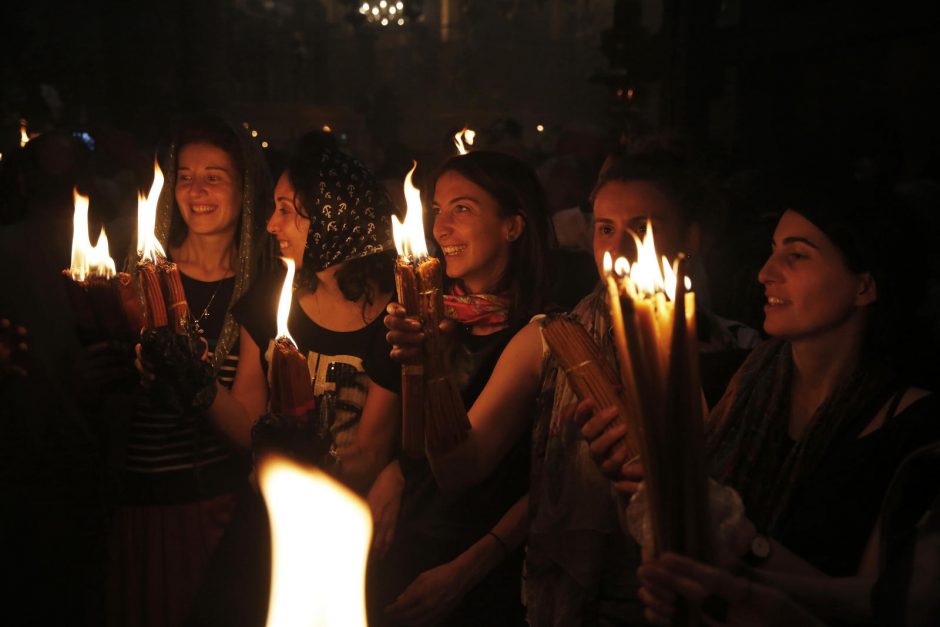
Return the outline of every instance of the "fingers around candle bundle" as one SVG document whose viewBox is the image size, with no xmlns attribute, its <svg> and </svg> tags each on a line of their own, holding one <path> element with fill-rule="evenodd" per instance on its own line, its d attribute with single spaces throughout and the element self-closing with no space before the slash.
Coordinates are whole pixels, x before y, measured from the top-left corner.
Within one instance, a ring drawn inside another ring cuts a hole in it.
<svg viewBox="0 0 940 627">
<path fill-rule="evenodd" d="M 390 354 L 393 360 L 403 363 L 411 362 L 421 358 L 425 337 L 420 320 L 416 317 L 407 315 L 404 307 L 397 303 L 390 303 L 387 308 L 388 315 L 384 319 L 384 324 L 389 331 L 386 335 L 386 340 L 392 347 Z M 440 324 L 441 331 L 444 337 L 449 337 L 453 330 L 453 322 L 445 318 Z"/>
<path fill-rule="evenodd" d="M 597 411 L 592 399 L 586 399 L 578 404 L 574 411 L 573 417 L 576 423 L 580 425 L 582 435 L 588 443 L 590 453 L 605 475 L 613 479 L 619 479 L 621 467 L 628 461 L 628 453 L 624 443 L 624 438 L 627 433 L 627 426 L 623 423 L 615 423 L 618 413 L 617 407 L 610 407 Z"/>
<path fill-rule="evenodd" d="M 25 340 L 27 335 L 27 328 L 21 325 L 15 325 L 8 319 L 4 318 L 0 320 L 0 332 L 2 332 L 4 343 L 9 345 L 19 351 L 26 351 L 28 346 Z"/>
<path fill-rule="evenodd" d="M 618 477 L 613 486 L 620 492 L 626 494 L 632 494 L 639 490 L 640 485 L 644 479 L 644 471 L 640 462 L 634 459 L 626 462 L 620 467 Z"/>
<path fill-rule="evenodd" d="M 135 367 L 140 374 L 142 383 L 146 386 L 155 379 L 155 375 L 150 364 L 143 359 L 141 352 L 142 348 L 140 343 L 135 345 L 135 353 L 136 357 L 134 363 Z"/>
<path fill-rule="evenodd" d="M 645 592 L 640 595 L 643 602 L 648 604 L 649 613 L 661 617 L 670 617 L 674 614 L 676 599 L 680 596 L 701 609 L 710 619 L 724 621 L 728 616 L 729 605 L 752 603 L 752 582 L 719 569 L 676 554 L 667 553 L 643 565 L 637 570 Z"/>
</svg>

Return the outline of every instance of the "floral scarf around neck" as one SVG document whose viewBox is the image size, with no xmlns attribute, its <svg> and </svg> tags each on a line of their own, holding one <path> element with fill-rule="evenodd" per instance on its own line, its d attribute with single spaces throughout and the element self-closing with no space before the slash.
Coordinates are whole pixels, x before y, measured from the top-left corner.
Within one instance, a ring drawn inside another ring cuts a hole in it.
<svg viewBox="0 0 940 627">
<path fill-rule="evenodd" d="M 452 287 L 452 293 L 444 296 L 445 315 L 467 326 L 499 326 L 508 324 L 511 299 L 505 294 L 468 294 L 462 286 L 456 283 Z"/>
</svg>

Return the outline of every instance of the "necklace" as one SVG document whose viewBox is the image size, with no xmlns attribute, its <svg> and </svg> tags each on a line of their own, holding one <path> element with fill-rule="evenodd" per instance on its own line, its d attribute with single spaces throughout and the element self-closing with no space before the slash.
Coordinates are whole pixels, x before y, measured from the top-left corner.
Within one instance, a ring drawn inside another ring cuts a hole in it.
<svg viewBox="0 0 940 627">
<path fill-rule="evenodd" d="M 194 320 L 194 327 L 197 333 L 204 336 L 204 330 L 200 323 L 210 317 L 209 309 L 220 289 L 222 284 L 225 280 L 225 277 L 217 282 L 215 289 L 199 317 Z"/>
</svg>

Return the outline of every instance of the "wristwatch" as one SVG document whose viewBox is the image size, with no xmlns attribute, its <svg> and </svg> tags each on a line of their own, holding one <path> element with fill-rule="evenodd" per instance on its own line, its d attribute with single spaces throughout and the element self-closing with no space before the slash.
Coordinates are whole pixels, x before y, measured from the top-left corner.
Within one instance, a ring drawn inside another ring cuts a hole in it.
<svg viewBox="0 0 940 627">
<path fill-rule="evenodd" d="M 765 563 L 770 557 L 772 553 L 772 546 L 769 538 L 762 534 L 758 533 L 752 539 L 747 552 L 741 558 L 745 563 L 752 567 L 758 567 Z"/>
</svg>

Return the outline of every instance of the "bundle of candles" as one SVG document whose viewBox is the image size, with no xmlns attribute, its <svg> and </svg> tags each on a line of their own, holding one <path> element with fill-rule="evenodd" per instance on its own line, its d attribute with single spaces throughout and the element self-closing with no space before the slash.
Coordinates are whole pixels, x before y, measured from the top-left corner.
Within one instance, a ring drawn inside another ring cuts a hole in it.
<svg viewBox="0 0 940 627">
<path fill-rule="evenodd" d="M 279 299 L 277 311 L 277 336 L 274 344 L 269 375 L 270 400 L 268 413 L 258 419 L 252 429 L 253 448 L 256 455 L 269 452 L 279 452 L 322 467 L 330 460 L 328 453 L 331 441 L 328 425 L 321 422 L 315 409 L 316 405 L 311 377 L 306 360 L 299 351 L 286 326 L 291 305 L 295 265 L 293 259 L 283 258 L 287 271 Z"/>
<path fill-rule="evenodd" d="M 64 284 L 75 320 L 80 341 L 85 344 L 108 340 L 129 341 L 137 337 L 142 325 L 142 314 L 136 288 L 130 274 L 115 272 L 115 264 L 109 253 L 107 236 L 103 228 L 96 244 L 92 246 L 89 239 L 88 224 L 89 198 L 78 193 L 77 189 L 73 192 L 74 202 L 73 233 L 70 268 L 63 271 Z"/>
<path fill-rule="evenodd" d="M 429 256 L 425 239 L 420 194 L 411 181 L 417 164 L 405 177 L 404 190 L 408 209 L 403 223 L 392 215 L 393 233 L 398 254 L 395 269 L 396 283 L 399 301 L 409 315 L 420 318 L 425 339 L 423 354 L 419 362 L 402 365 L 402 445 L 405 452 L 412 456 L 422 456 L 425 449 L 445 451 L 457 445 L 465 438 L 470 426 L 461 397 L 451 376 L 446 347 L 439 330 L 439 324 L 443 318 L 443 300 L 442 269 L 439 259 Z"/>
<path fill-rule="evenodd" d="M 627 410 L 635 413 L 636 434 L 645 475 L 645 487 L 652 533 L 652 553 L 672 551 L 710 562 L 711 554 L 703 439 L 703 400 L 699 379 L 694 297 L 686 272 L 687 261 L 681 256 L 673 268 L 663 256 L 661 267 L 657 260 L 651 225 L 647 224 L 646 234 L 642 242 L 636 237 L 638 260 L 632 266 L 624 257 L 612 262 L 609 254 L 604 256 L 610 311 L 625 399 L 633 405 Z"/>
<path fill-rule="evenodd" d="M 639 452 L 639 445 L 636 439 L 636 417 L 635 398 L 627 396 L 617 374 L 603 356 L 599 348 L 581 324 L 565 316 L 553 316 L 546 321 L 543 327 L 543 335 L 554 357 L 565 373 L 570 386 L 579 400 L 591 399 L 597 408 L 616 406 L 618 410 L 617 420 L 609 426 L 622 422 L 627 424 L 628 429 L 624 444 L 630 457 L 635 457 Z"/>
<path fill-rule="evenodd" d="M 164 178 L 158 164 L 154 165 L 154 179 L 148 196 L 138 194 L 138 255 L 137 270 L 144 309 L 144 330 L 152 330 L 167 327 L 179 335 L 189 334 L 190 314 L 177 265 L 167 260 L 165 252 L 154 233 L 157 203 L 164 183 Z"/>
<path fill-rule="evenodd" d="M 148 196 L 138 195 L 138 259 L 136 267 L 143 310 L 143 331 L 141 337 L 141 356 L 153 366 L 155 377 L 150 396 L 157 406 L 173 411 L 206 409 L 215 397 L 215 384 L 212 366 L 206 359 L 208 347 L 198 334 L 191 316 L 177 265 L 169 260 L 154 233 L 157 203 L 165 180 L 158 165 L 155 161 L 153 182 Z"/>
</svg>

